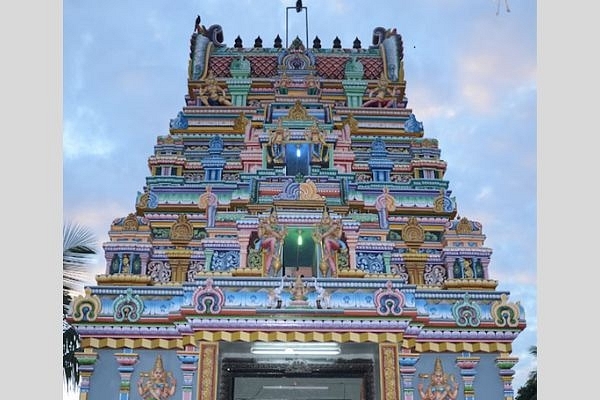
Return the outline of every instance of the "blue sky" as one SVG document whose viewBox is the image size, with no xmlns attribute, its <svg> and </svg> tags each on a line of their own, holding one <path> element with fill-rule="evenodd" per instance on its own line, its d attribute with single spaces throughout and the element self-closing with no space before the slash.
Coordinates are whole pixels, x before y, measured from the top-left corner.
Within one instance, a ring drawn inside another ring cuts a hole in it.
<svg viewBox="0 0 600 400">
<path fill-rule="evenodd" d="M 520 358 L 513 387 L 520 388 L 537 362 L 527 353 L 530 346 L 537 344 L 537 163 L 536 152 L 538 72 L 537 55 L 537 7 L 535 0 L 508 1 L 510 12 L 493 0 L 422 0 L 416 1 L 304 0 L 309 20 L 308 41 L 319 35 L 324 47 L 330 47 L 336 35 L 347 49 L 358 36 L 364 48 L 369 45 L 374 27 L 396 28 L 403 38 L 407 104 L 424 126 L 426 137 L 438 138 L 443 158 L 448 164 L 446 177 L 457 200 L 459 215 L 482 222 L 487 246 L 493 249 L 490 277 L 499 281 L 498 290 L 511 291 L 510 301 L 520 301 L 525 308 L 528 326 L 514 343 L 514 354 Z M 294 6 L 294 0 L 178 0 L 147 0 L 142 3 L 129 0 L 82 1 L 64 0 L 63 5 L 62 158 L 63 218 L 90 227 L 101 242 L 107 241 L 111 221 L 135 211 L 136 192 L 141 191 L 148 173 L 147 162 L 159 135 L 167 135 L 170 121 L 184 105 L 190 39 L 196 15 L 201 15 L 203 25 L 221 24 L 229 48 L 238 34 L 248 48 L 259 35 L 268 48 L 278 34 L 285 40 L 286 7 Z M 290 23 L 303 28 L 304 16 L 291 12 Z M 290 36 L 304 37 L 304 31 L 290 29 Z M 96 272 L 105 271 L 102 259 Z"/>
</svg>

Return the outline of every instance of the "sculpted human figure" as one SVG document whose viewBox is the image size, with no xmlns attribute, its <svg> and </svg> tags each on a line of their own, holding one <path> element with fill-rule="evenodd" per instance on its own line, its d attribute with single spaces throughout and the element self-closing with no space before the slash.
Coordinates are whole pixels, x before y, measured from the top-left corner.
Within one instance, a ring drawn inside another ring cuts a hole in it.
<svg viewBox="0 0 600 400">
<path fill-rule="evenodd" d="M 144 400 L 165 400 L 174 395 L 176 387 L 176 381 L 170 372 L 166 372 L 163 367 L 162 359 L 159 354 L 156 360 L 153 370 L 149 372 L 141 373 L 138 383 L 138 392 Z"/>
<path fill-rule="evenodd" d="M 321 263 L 320 268 L 324 276 L 329 272 L 330 276 L 337 276 L 336 253 L 341 249 L 346 248 L 345 243 L 341 240 L 342 234 L 342 225 L 340 220 L 333 220 L 325 208 L 321 220 L 313 232 L 313 238 L 320 244 L 321 252 Z"/>
<path fill-rule="evenodd" d="M 297 273 L 293 284 L 291 290 L 292 295 L 294 300 L 305 300 L 308 289 L 307 289 L 305 284 L 302 279 L 303 275 L 299 273 Z"/>
<path fill-rule="evenodd" d="M 291 81 L 285 72 L 284 72 L 279 80 L 276 82 L 275 86 L 280 94 L 287 94 L 288 92 L 288 87 L 291 83 Z"/>
<path fill-rule="evenodd" d="M 276 128 L 270 131 L 269 134 L 268 146 L 269 146 L 271 161 L 285 163 L 285 144 L 289 138 L 289 131 L 283 127 L 281 119 L 280 119 Z"/>
<path fill-rule="evenodd" d="M 372 107 L 387 108 L 395 106 L 396 102 L 395 97 L 397 93 L 397 88 L 394 87 L 390 88 L 390 84 L 389 80 L 385 76 L 383 72 L 381 76 L 378 81 L 377 86 L 369 92 L 369 99 L 362 105 L 365 107 Z"/>
<path fill-rule="evenodd" d="M 130 262 L 129 257 L 126 253 L 124 256 L 123 254 L 122 265 L 122 270 L 121 272 L 125 274 L 126 273 L 130 273 Z"/>
<path fill-rule="evenodd" d="M 434 366 L 434 370 L 430 377 L 430 383 L 425 389 L 423 383 L 419 383 L 417 387 L 421 400 L 456 400 L 458 393 L 458 385 L 453 375 L 449 375 L 444 373 L 440 358 L 436 358 Z"/>
<path fill-rule="evenodd" d="M 464 278 L 470 279 L 474 278 L 474 273 L 472 265 L 471 260 L 467 259 L 464 259 L 463 272 L 464 270 Z"/>
<path fill-rule="evenodd" d="M 310 95 L 316 95 L 320 93 L 320 89 L 319 84 L 312 72 L 307 76 L 306 80 L 307 94 Z"/>
<path fill-rule="evenodd" d="M 218 205 L 218 197 L 212 191 L 211 185 L 206 187 L 206 192 L 202 194 L 199 198 L 198 204 L 200 209 L 206 209 L 207 223 L 207 227 L 214 227 L 215 225 L 216 213 Z"/>
<path fill-rule="evenodd" d="M 214 76 L 213 71 L 211 71 L 206 79 L 204 86 L 200 88 L 199 97 L 202 104 L 206 106 L 227 105 L 233 105 L 227 98 L 225 90 L 219 86 Z"/>
<path fill-rule="evenodd" d="M 311 142 L 311 161 L 327 161 L 328 157 L 326 151 L 328 146 L 325 140 L 323 132 L 319 128 L 315 121 L 310 128 L 305 131 L 305 138 Z"/>
<path fill-rule="evenodd" d="M 389 194 L 389 189 L 384 186 L 383 193 L 376 198 L 375 206 L 378 212 L 378 216 L 379 220 L 380 228 L 387 229 L 389 226 L 388 218 L 389 212 L 395 211 L 396 207 L 394 197 Z"/>
<path fill-rule="evenodd" d="M 260 219 L 258 228 L 259 244 L 259 248 L 263 250 L 265 256 L 264 259 L 264 267 L 267 275 L 273 275 L 277 273 L 281 266 L 281 254 L 283 246 L 283 242 L 287 231 L 285 227 L 278 224 L 278 219 L 275 209 L 272 209 L 270 215 L 264 218 Z"/>
</svg>

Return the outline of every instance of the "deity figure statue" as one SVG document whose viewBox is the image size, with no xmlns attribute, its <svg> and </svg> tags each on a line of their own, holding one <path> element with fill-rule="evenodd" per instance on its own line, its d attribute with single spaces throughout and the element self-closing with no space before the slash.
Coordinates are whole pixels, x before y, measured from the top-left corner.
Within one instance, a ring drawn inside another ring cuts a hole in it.
<svg viewBox="0 0 600 400">
<path fill-rule="evenodd" d="M 283 127 L 281 118 L 279 119 L 276 129 L 269 131 L 268 150 L 269 151 L 268 156 L 270 162 L 285 163 L 285 144 L 288 140 L 290 135 L 288 129 Z"/>
<path fill-rule="evenodd" d="M 347 248 L 346 244 L 341 240 L 342 234 L 342 227 L 341 220 L 334 220 L 329 214 L 326 207 L 325 208 L 320 222 L 315 227 L 312 235 L 314 240 L 320 244 L 320 269 L 323 276 L 329 276 L 333 277 L 337 276 L 337 265 L 336 254 L 341 250 Z"/>
<path fill-rule="evenodd" d="M 275 88 L 277 88 L 280 95 L 281 94 L 287 94 L 288 92 L 288 87 L 291 83 L 290 79 L 285 72 L 284 72 L 281 77 L 275 84 Z"/>
<path fill-rule="evenodd" d="M 369 99 L 362 105 L 365 107 L 372 107 L 387 108 L 394 107 L 396 103 L 397 88 L 395 87 L 389 88 L 390 81 L 386 78 L 383 72 L 375 88 L 369 91 Z"/>
<path fill-rule="evenodd" d="M 228 98 L 224 89 L 220 87 L 212 71 L 211 70 L 208 76 L 205 81 L 205 85 L 201 87 L 199 92 L 199 96 L 201 103 L 205 106 L 232 105 Z"/>
<path fill-rule="evenodd" d="M 305 138 L 310 141 L 311 145 L 311 162 L 315 161 L 318 162 L 328 162 L 328 157 L 327 151 L 328 149 L 328 145 L 325 140 L 323 132 L 319 130 L 319 128 L 316 122 L 314 122 L 311 127 L 305 130 Z"/>
<path fill-rule="evenodd" d="M 317 294 L 316 301 L 316 303 L 318 308 L 329 308 L 330 304 L 330 295 L 325 288 L 324 288 L 318 284 L 317 279 L 316 277 L 313 278 L 314 282 L 314 287 Z"/>
<path fill-rule="evenodd" d="M 301 301 L 306 300 L 307 291 L 307 287 L 306 286 L 302 280 L 302 276 L 299 272 L 298 274 L 297 272 L 296 277 L 291 289 L 291 293 L 294 301 Z"/>
<path fill-rule="evenodd" d="M 316 79 L 312 72 L 307 76 L 306 80 L 307 94 L 310 95 L 318 95 L 320 92 L 319 82 Z"/>
<path fill-rule="evenodd" d="M 467 259 L 464 259 L 463 269 L 464 273 L 464 278 L 470 279 L 474 278 L 474 272 L 472 266 L 471 260 Z"/>
<path fill-rule="evenodd" d="M 214 227 L 215 225 L 216 213 L 218 205 L 218 198 L 215 193 L 212 192 L 211 186 L 206 186 L 206 192 L 199 196 L 198 205 L 200 209 L 206 209 L 207 227 Z"/>
<path fill-rule="evenodd" d="M 281 267 L 281 257 L 284 239 L 287 233 L 286 227 L 278 224 L 278 218 L 275 209 L 273 208 L 269 216 L 260 219 L 258 229 L 259 240 L 257 244 L 258 248 L 262 250 L 264 255 L 264 263 L 263 267 L 266 275 L 273 276 L 278 272 Z"/>
<path fill-rule="evenodd" d="M 121 273 L 125 274 L 129 274 L 131 272 L 130 269 L 130 263 L 129 256 L 126 254 L 124 254 L 122 260 L 122 268 Z"/>
<path fill-rule="evenodd" d="M 161 356 L 159 355 L 156 360 L 153 370 L 149 372 L 141 372 L 138 384 L 138 392 L 144 400 L 165 400 L 174 395 L 176 387 L 176 381 L 171 372 L 166 372 L 163 367 Z"/>
<path fill-rule="evenodd" d="M 282 275 L 281 279 L 280 284 L 278 287 L 269 289 L 268 294 L 268 298 L 267 305 L 269 308 L 274 307 L 280 308 L 281 307 L 282 299 L 282 293 L 285 286 L 284 280 L 284 276 Z"/>
<path fill-rule="evenodd" d="M 425 389 L 423 383 L 418 383 L 418 390 L 421 400 L 455 400 L 458 395 L 458 385 L 453 375 L 446 374 L 445 375 L 440 358 L 436 358 L 434 366 L 434 370 L 430 377 L 430 383 Z"/>
<path fill-rule="evenodd" d="M 396 207 L 394 197 L 389 194 L 389 189 L 385 186 L 382 194 L 378 196 L 375 202 L 375 206 L 378 212 L 379 224 L 381 229 L 387 229 L 389 226 L 388 218 L 389 212 L 395 211 Z"/>
</svg>

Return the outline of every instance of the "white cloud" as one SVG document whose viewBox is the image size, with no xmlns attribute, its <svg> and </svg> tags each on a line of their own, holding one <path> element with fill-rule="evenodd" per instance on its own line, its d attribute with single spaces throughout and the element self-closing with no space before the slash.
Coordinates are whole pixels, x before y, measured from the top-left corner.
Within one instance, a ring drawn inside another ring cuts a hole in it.
<svg viewBox="0 0 600 400">
<path fill-rule="evenodd" d="M 476 194 L 475 199 L 478 201 L 484 200 L 489 198 L 489 197 L 493 195 L 493 188 L 490 186 L 485 186 L 481 188 L 480 188 L 479 192 Z"/>
<path fill-rule="evenodd" d="M 101 117 L 95 111 L 88 107 L 84 106 L 78 106 L 76 110 L 76 115 L 72 118 L 65 118 L 63 128 L 63 155 L 65 159 L 76 159 L 90 156 L 105 157 L 109 157 L 114 148 L 114 146 L 109 139 L 105 137 L 105 125 Z"/>
<path fill-rule="evenodd" d="M 490 272 L 492 279 L 496 279 L 502 282 L 511 282 L 511 284 L 528 285 L 536 286 L 537 282 L 537 277 L 534 271 L 531 270 L 531 266 L 522 266 L 509 270 L 505 268 L 500 268 L 503 266 L 499 266 L 492 272 Z"/>
<path fill-rule="evenodd" d="M 81 91 L 85 86 L 85 69 L 88 51 L 94 43 L 94 37 L 90 32 L 81 33 L 79 46 L 75 52 L 72 63 L 73 69 L 69 74 L 68 84 L 69 83 L 75 91 Z"/>
<path fill-rule="evenodd" d="M 162 21 L 159 16 L 157 16 L 155 10 L 147 16 L 146 20 L 149 26 L 153 36 L 158 42 L 162 42 L 164 38 L 169 36 L 170 32 L 169 31 L 169 26 Z"/>
<path fill-rule="evenodd" d="M 455 104 L 444 100 L 449 100 L 444 97 L 440 96 L 434 85 L 427 85 L 427 82 L 420 83 L 411 87 L 408 96 L 408 103 L 407 107 L 413 111 L 418 120 L 425 123 L 425 128 L 427 132 L 427 124 L 431 124 L 433 120 L 442 119 L 446 120 L 455 118 L 461 111 Z M 428 132 L 428 136 L 433 136 Z"/>
<path fill-rule="evenodd" d="M 103 201 L 96 203 L 82 203 L 77 207 L 66 210 L 64 215 L 65 221 L 71 221 L 87 228 L 94 234 L 100 251 L 97 255 L 96 264 L 92 266 L 93 275 L 104 273 L 106 269 L 106 265 L 102 248 L 102 244 L 109 241 L 108 233 L 110 229 L 112 221 L 117 218 L 127 216 L 131 211 L 118 202 L 112 201 L 107 203 Z"/>
</svg>

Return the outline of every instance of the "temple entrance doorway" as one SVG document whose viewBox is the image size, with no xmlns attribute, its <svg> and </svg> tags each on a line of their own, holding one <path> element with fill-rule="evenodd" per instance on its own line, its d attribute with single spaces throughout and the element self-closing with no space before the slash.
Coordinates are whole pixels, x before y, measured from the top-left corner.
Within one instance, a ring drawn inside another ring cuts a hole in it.
<svg viewBox="0 0 600 400">
<path fill-rule="evenodd" d="M 335 355 L 317 354 L 318 350 L 307 352 L 311 348 L 334 348 L 335 343 L 262 342 L 247 343 L 235 342 L 220 343 L 220 357 L 217 400 L 375 400 L 380 398 L 379 383 L 379 367 L 378 345 L 371 343 L 346 343 L 337 345 L 341 352 Z M 281 353 L 277 351 L 287 347 L 305 350 L 305 355 L 291 355 L 286 351 Z"/>
</svg>

